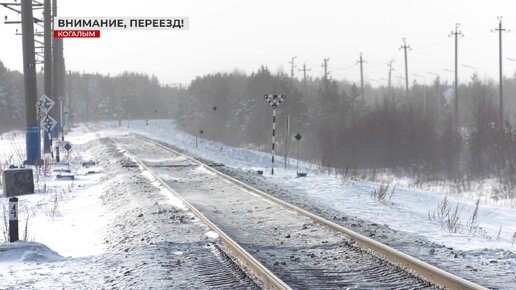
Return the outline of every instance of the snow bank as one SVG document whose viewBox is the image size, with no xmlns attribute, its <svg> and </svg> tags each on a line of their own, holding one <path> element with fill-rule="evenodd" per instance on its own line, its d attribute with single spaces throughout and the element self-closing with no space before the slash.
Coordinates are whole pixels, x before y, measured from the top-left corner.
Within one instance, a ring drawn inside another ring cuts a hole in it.
<svg viewBox="0 0 516 290">
<path fill-rule="evenodd" d="M 64 258 L 56 252 L 50 249 L 50 248 L 43 244 L 35 242 L 17 241 L 18 242 L 0 244 L 0 263 L 25 262 L 53 262 L 63 260 Z"/>
</svg>

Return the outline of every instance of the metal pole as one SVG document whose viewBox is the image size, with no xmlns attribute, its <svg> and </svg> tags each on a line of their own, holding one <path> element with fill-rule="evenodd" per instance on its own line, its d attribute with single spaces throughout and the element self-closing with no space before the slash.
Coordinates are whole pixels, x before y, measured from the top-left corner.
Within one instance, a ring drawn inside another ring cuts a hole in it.
<svg viewBox="0 0 516 290">
<path fill-rule="evenodd" d="M 71 74 L 71 70 L 69 70 L 68 79 L 69 86 L 68 84 L 69 90 L 69 95 L 68 112 L 68 119 L 70 123 L 69 128 L 71 128 L 72 124 L 72 89 Z"/>
<path fill-rule="evenodd" d="M 499 107 L 500 121 L 500 128 L 501 126 L 502 128 L 504 119 L 503 118 L 503 84 L 502 63 L 502 30 L 503 32 L 502 25 L 502 21 L 500 18 L 498 32 L 499 30 L 499 88 L 500 86 L 499 91 L 500 99 L 499 103 L 500 109 Z"/>
<path fill-rule="evenodd" d="M 363 64 L 364 62 L 363 57 L 361 52 L 360 54 L 359 62 L 360 66 L 360 70 L 361 84 L 361 90 L 362 100 L 365 100 L 364 87 L 363 69 Z"/>
<path fill-rule="evenodd" d="M 26 164 L 35 164 L 39 163 L 41 151 L 39 126 L 37 118 L 37 94 L 36 75 L 35 60 L 34 37 L 33 21 L 32 0 L 21 0 L 22 31 L 23 63 L 25 94 L 26 132 Z"/>
<path fill-rule="evenodd" d="M 275 129 L 276 111 L 276 106 L 273 106 L 273 118 L 272 135 L 272 164 L 271 175 L 274 175 L 274 160 L 275 142 Z"/>
<path fill-rule="evenodd" d="M 459 34 L 457 30 L 458 30 L 458 24 L 456 24 L 455 35 L 455 82 L 454 86 L 455 90 L 454 93 L 455 119 L 455 124 L 458 128 L 459 125 L 458 123 L 459 121 L 459 113 L 458 92 L 458 36 Z"/>
<path fill-rule="evenodd" d="M 502 28 L 502 16 L 498 16 L 499 24 L 497 28 L 495 28 L 493 32 L 499 31 L 499 99 L 500 97 L 499 104 L 499 120 L 500 126 L 503 126 L 504 119 L 503 116 L 503 83 L 502 62 L 502 33 L 503 31 L 508 32 L 506 29 Z"/>
<path fill-rule="evenodd" d="M 269 103 L 273 109 L 272 136 L 272 164 L 271 175 L 275 174 L 274 173 L 274 165 L 275 137 L 275 129 L 276 113 L 276 109 L 279 104 L 286 98 L 286 95 L 264 95 L 265 98 Z"/>
<path fill-rule="evenodd" d="M 51 99 L 53 99 L 53 94 L 52 71 L 53 71 L 52 64 L 52 40 L 51 33 L 52 35 L 51 20 L 51 7 L 50 0 L 45 0 L 44 3 L 44 91 L 45 95 Z M 44 142 L 43 140 L 44 148 L 43 153 L 51 153 L 51 140 L 48 136 L 48 134 L 44 133 Z"/>
<path fill-rule="evenodd" d="M 388 96 L 391 96 L 391 100 L 394 105 L 394 94 L 392 94 L 391 89 L 391 80 L 392 68 L 392 64 L 393 60 L 392 59 L 389 63 L 389 67 L 388 82 Z"/>
<path fill-rule="evenodd" d="M 424 75 L 414 74 L 412 75 L 418 77 L 423 78 L 424 83 L 423 84 L 423 94 L 424 92 L 423 99 L 423 117 L 426 119 L 427 114 L 426 109 L 426 103 L 427 99 L 426 94 L 426 77 Z"/>
<path fill-rule="evenodd" d="M 296 160 L 297 160 L 296 173 L 297 175 L 299 172 L 299 140 L 297 140 L 296 145 L 297 149 Z"/>
<path fill-rule="evenodd" d="M 60 161 L 60 151 L 59 146 L 57 146 L 55 147 L 56 151 L 56 162 L 59 163 Z"/>
<path fill-rule="evenodd" d="M 307 87 L 306 72 L 312 70 L 306 68 L 306 64 L 303 64 L 303 69 L 298 70 L 301 71 L 303 71 L 303 76 L 304 92 L 304 93 L 306 97 L 308 93 L 307 91 Z"/>
<path fill-rule="evenodd" d="M 289 124 L 290 120 L 289 115 L 287 115 L 286 124 L 285 144 L 285 148 L 284 163 L 284 168 L 287 169 L 288 165 L 288 160 L 289 142 Z"/>
<path fill-rule="evenodd" d="M 291 64 L 291 78 L 294 78 L 294 71 L 295 65 L 294 61 L 296 57 L 297 59 L 297 56 L 295 56 L 290 59 L 292 60 L 288 62 Z"/>
<path fill-rule="evenodd" d="M 424 81 L 424 92 L 423 109 L 424 117 L 426 120 L 427 116 L 427 93 L 426 82 L 426 78 Z"/>
<path fill-rule="evenodd" d="M 441 113 L 440 115 L 441 105 L 441 99 L 442 99 L 438 94 L 437 97 L 438 95 L 437 108 L 436 112 L 437 116 L 437 120 L 440 120 L 440 117 Z M 438 76 L 439 78 L 439 75 L 435 73 L 431 72 L 427 72 L 428 74 L 433 75 L 437 78 L 435 79 L 436 81 Z M 432 95 L 433 97 L 433 94 Z"/>
<path fill-rule="evenodd" d="M 86 106 L 86 122 L 89 122 L 89 76 L 90 75 L 86 74 Z"/>
<path fill-rule="evenodd" d="M 58 38 L 52 38 L 52 59 L 53 65 L 52 63 L 53 71 L 52 69 L 53 75 L 52 79 L 53 81 L 53 94 L 54 95 L 50 96 L 55 103 L 58 103 L 59 89 L 59 83 L 58 85 L 59 79 L 58 50 Z M 52 0 L 52 19 L 57 16 L 57 0 Z M 54 119 L 58 120 L 57 113 L 58 115 L 57 108 L 54 107 L 51 115 Z M 53 129 L 51 133 L 51 137 L 55 137 L 57 129 Z M 54 30 L 53 23 L 52 25 L 52 30 Z"/>
<path fill-rule="evenodd" d="M 405 63 L 406 85 L 406 97 L 408 100 L 409 96 L 409 88 L 408 71 L 408 67 L 407 52 L 407 48 L 405 45 L 404 49 L 405 53 L 404 52 Z"/>
<path fill-rule="evenodd" d="M 64 93 L 64 80 L 65 72 L 64 68 L 63 47 L 63 40 L 60 38 L 53 38 L 53 78 L 53 99 L 57 105 L 62 100 Z M 58 137 L 59 135 L 62 121 L 60 118 L 60 105 L 54 107 L 54 117 L 58 123 L 54 128 L 52 132 L 52 137 Z M 52 16 L 55 17 L 57 16 L 57 0 L 52 0 Z"/>
<path fill-rule="evenodd" d="M 63 110 L 63 100 L 60 100 L 60 118 L 61 122 L 57 124 L 60 125 L 61 140 L 64 141 L 64 133 L 63 129 L 64 125 Z"/>
<path fill-rule="evenodd" d="M 409 88 L 408 69 L 408 62 L 407 49 L 410 49 L 410 46 L 406 44 L 406 40 L 407 39 L 403 38 L 403 44 L 400 49 L 403 49 L 404 51 L 405 69 L 405 74 L 406 92 L 406 97 L 408 101 L 409 95 Z"/>
<path fill-rule="evenodd" d="M 458 129 L 459 123 L 459 108 L 458 75 L 458 38 L 459 36 L 463 36 L 462 32 L 458 30 L 460 24 L 456 22 L 455 27 L 455 31 L 452 31 L 450 35 L 454 35 L 455 39 L 455 67 L 454 74 L 455 78 L 454 89 L 454 108 L 455 114 L 454 119 L 455 125 Z"/>
</svg>

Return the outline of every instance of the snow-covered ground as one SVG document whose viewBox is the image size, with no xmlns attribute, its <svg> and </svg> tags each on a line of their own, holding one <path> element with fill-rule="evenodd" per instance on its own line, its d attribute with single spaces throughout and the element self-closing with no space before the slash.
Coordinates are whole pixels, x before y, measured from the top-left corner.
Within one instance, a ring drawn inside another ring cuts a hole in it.
<svg viewBox="0 0 516 290">
<path fill-rule="evenodd" d="M 447 192 L 444 186 L 424 189 L 412 187 L 408 178 L 398 179 L 389 178 L 388 198 L 380 201 L 372 197 L 372 192 L 380 188 L 381 184 L 368 181 L 347 179 L 327 173 L 316 165 L 300 162 L 300 171 L 309 173 L 306 178 L 296 178 L 296 162 L 290 159 L 288 169 L 283 168 L 283 158 L 276 156 L 275 175 L 270 174 L 271 161 L 270 154 L 225 145 L 200 138 L 198 140 L 198 148 L 195 148 L 195 136 L 182 132 L 176 128 L 172 120 L 151 121 L 147 126 L 145 122 L 131 121 L 129 129 L 125 126 L 119 129 L 134 131 L 165 142 L 209 160 L 223 163 L 227 166 L 246 172 L 264 171 L 264 179 L 280 188 L 288 188 L 289 193 L 297 196 L 299 200 L 303 200 L 333 212 L 341 213 L 347 216 L 357 217 L 373 224 L 385 225 L 391 229 L 441 245 L 451 250 L 451 259 L 458 253 L 466 253 L 473 265 L 467 265 L 465 271 L 475 271 L 484 264 L 497 265 L 489 273 L 501 268 L 514 276 L 516 269 L 515 241 L 516 235 L 516 208 L 512 207 L 511 202 L 480 198 L 480 193 L 493 185 L 479 186 L 479 191 L 460 194 L 451 190 Z M 449 230 L 446 221 L 440 222 L 438 215 L 440 205 L 446 197 L 451 213 L 457 208 L 458 224 L 455 230 Z M 470 219 L 475 209 L 475 202 L 479 198 L 478 218 L 471 223 Z M 109 126 L 117 127 L 117 123 L 108 123 Z"/>
<path fill-rule="evenodd" d="M 128 158 L 112 144 L 81 125 L 66 137 L 73 145 L 69 158 L 62 156 L 75 176 L 74 180 L 58 180 L 54 171 L 59 166 L 53 166 L 49 175 L 37 174 L 36 194 L 19 196 L 19 217 L 20 239 L 26 240 L 5 244 L 6 225 L 1 221 L 0 254 L 0 289 L 140 289 L 144 288 L 163 289 L 177 288 L 184 289 L 200 289 L 206 288 L 196 271 L 197 260 L 210 259 L 212 264 L 223 270 L 226 262 L 220 259 L 217 248 L 218 238 L 186 210 L 181 201 L 163 187 L 149 174 L 142 173 L 140 168 L 124 168 L 120 163 Z M 21 133 L 3 134 L 0 140 L 0 157 L 4 163 L 2 168 L 10 164 L 18 165 L 23 156 L 19 154 L 19 147 L 24 148 L 24 137 Z M 0 200 L 0 217 L 5 216 L 8 199 L 2 196 Z M 93 160 L 98 164 L 92 167 L 82 167 L 82 161 Z"/>
<path fill-rule="evenodd" d="M 20 237 L 24 235 L 27 216 L 29 217 L 27 243 L 2 244 L 0 248 L 0 288 L 50 288 L 55 287 L 92 289 L 103 288 L 171 287 L 171 281 L 161 281 L 159 270 L 172 259 L 184 264 L 196 250 L 204 251 L 205 241 L 213 241 L 204 226 L 188 218 L 189 214 L 148 176 L 142 175 L 138 170 L 125 172 L 118 163 L 125 156 L 98 140 L 104 135 L 122 134 L 128 130 L 138 132 L 168 143 L 206 159 L 223 163 L 228 167 L 248 174 L 257 182 L 265 182 L 270 188 L 287 189 L 292 198 L 317 207 L 324 213 L 357 218 L 367 222 L 369 226 L 378 224 L 408 235 L 406 242 L 413 244 L 414 237 L 444 246 L 450 259 L 456 258 L 471 278 L 476 272 L 495 277 L 488 284 L 498 286 L 496 281 L 504 281 L 501 288 L 516 289 L 510 281 L 516 279 L 516 258 L 514 240 L 516 229 L 516 209 L 507 201 L 502 202 L 484 198 L 480 199 L 477 230 L 470 233 L 467 225 L 480 191 L 463 195 L 436 187 L 425 189 L 411 187 L 409 179 L 390 179 L 389 197 L 382 201 L 372 198 L 372 192 L 380 187 L 380 183 L 342 178 L 319 169 L 316 165 L 300 162 L 300 171 L 309 173 L 306 178 L 296 178 L 295 160 L 290 160 L 288 169 L 282 169 L 283 158 L 278 157 L 274 176 L 270 175 L 270 154 L 232 147 L 199 138 L 198 148 L 195 148 L 195 137 L 177 129 L 171 120 L 149 122 L 131 121 L 129 127 L 118 128 L 117 122 L 105 123 L 103 130 L 93 133 L 84 127 L 76 128 L 67 138 L 74 146 L 70 159 L 70 166 L 76 177 L 74 181 L 55 179 L 55 173 L 47 177 L 41 176 L 36 183 L 36 194 L 20 197 Z M 19 164 L 24 152 L 24 136 L 19 132 L 11 132 L 0 137 L 0 160 L 2 168 L 11 163 Z M 457 233 L 451 233 L 435 218 L 429 219 L 446 196 L 452 211 L 458 206 L 460 225 Z M 174 267 L 165 271 L 176 278 L 174 286 L 186 288 L 200 286 L 199 282 L 188 276 L 189 269 Z M 99 166 L 92 169 L 81 168 L 81 162 L 90 159 L 98 161 Z M 156 255 L 156 251 L 171 253 L 167 256 L 156 258 L 153 263 L 144 264 Z M 148 195 L 158 198 L 158 203 L 140 201 Z M 181 222 L 170 228 L 170 219 L 177 217 Z M 424 248 L 426 255 L 432 255 L 433 249 Z M 2 197 L 0 207 L 7 204 L 7 199 Z M 256 170 L 264 170 L 264 176 L 257 175 Z M 482 272 L 483 267 L 491 267 L 489 271 Z M 398 234 L 401 243 L 405 234 Z M 168 227 L 155 226 L 163 223 Z"/>
<path fill-rule="evenodd" d="M 103 173 L 83 175 L 79 172 L 75 173 L 75 180 L 56 180 L 56 173 L 49 172 L 47 177 L 41 169 L 35 172 L 35 194 L 19 196 L 19 232 L 21 241 L 14 243 L 6 243 L 6 225 L 2 223 L 2 229 L 0 257 L 0 287 L 5 289 L 26 288 L 40 288 L 63 287 L 73 281 L 85 281 L 85 271 L 91 276 L 101 275 L 99 271 L 88 272 L 93 262 L 90 258 L 106 252 L 99 234 L 106 222 L 99 197 L 103 189 L 99 183 Z M 2 135 L 0 141 L 0 158 L 3 170 L 9 165 L 20 165 L 23 159 L 25 147 L 25 138 L 21 132 L 12 132 Z M 73 141 L 77 149 L 84 148 L 84 144 L 96 138 L 93 133 L 82 132 L 79 136 L 74 136 Z M 73 150 L 69 157 L 71 169 L 76 169 L 81 160 L 88 158 L 88 153 L 78 154 Z M 3 197 L 0 200 L 2 215 L 5 221 L 7 211 L 8 199 Z M 99 167 L 90 170 L 101 171 Z"/>
<path fill-rule="evenodd" d="M 195 146 L 195 137 L 176 129 L 172 121 L 165 120 L 156 122 L 152 121 L 147 127 L 144 122 L 131 121 L 130 129 L 189 151 L 203 158 L 222 163 L 231 167 L 252 171 L 263 170 L 265 178 L 270 179 L 280 187 L 287 187 L 304 198 L 316 199 L 328 207 L 380 224 L 386 224 L 395 229 L 423 235 L 431 241 L 464 250 L 490 248 L 514 251 L 516 247 L 513 243 L 516 232 L 516 208 L 505 206 L 494 200 L 481 199 L 479 206 L 478 221 L 479 225 L 477 230 L 470 234 L 467 223 L 474 210 L 476 200 L 456 193 L 431 191 L 400 185 L 407 184 L 406 180 L 390 180 L 389 197 L 382 201 L 372 198 L 371 193 L 382 185 L 374 182 L 355 180 L 345 180 L 333 174 L 328 174 L 314 165 L 303 162 L 300 163 L 300 171 L 309 173 L 306 178 L 296 178 L 296 162 L 290 159 L 288 169 L 283 169 L 283 157 L 276 156 L 275 175 L 270 176 L 271 159 L 270 154 L 228 146 L 200 138 L 197 150 Z M 437 213 L 438 205 L 446 196 L 452 211 L 458 205 L 461 225 L 458 232 L 452 234 L 435 219 L 429 219 L 429 214 Z"/>
</svg>

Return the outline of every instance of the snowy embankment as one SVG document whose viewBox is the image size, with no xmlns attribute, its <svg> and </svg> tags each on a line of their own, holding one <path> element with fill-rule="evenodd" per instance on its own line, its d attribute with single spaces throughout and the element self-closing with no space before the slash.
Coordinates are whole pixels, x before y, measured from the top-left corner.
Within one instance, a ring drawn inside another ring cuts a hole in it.
<svg viewBox="0 0 516 290">
<path fill-rule="evenodd" d="M 476 200 L 459 194 L 426 190 L 401 186 L 401 184 L 407 184 L 406 180 L 391 180 L 387 198 L 379 200 L 372 197 L 372 193 L 380 188 L 381 184 L 373 182 L 356 180 L 344 180 L 338 176 L 326 173 L 313 164 L 300 162 L 300 171 L 309 173 L 306 178 L 295 178 L 296 174 L 295 160 L 290 159 L 288 169 L 283 169 L 283 158 L 276 155 L 276 167 L 274 176 L 270 176 L 271 159 L 270 154 L 229 146 L 199 138 L 198 148 L 195 148 L 195 137 L 177 129 L 171 120 L 151 121 L 147 127 L 144 122 L 131 121 L 130 126 L 131 130 L 168 143 L 188 151 L 200 157 L 247 171 L 264 170 L 264 177 L 281 187 L 287 187 L 301 198 L 316 200 L 327 207 L 377 223 L 387 225 L 391 228 L 421 235 L 432 241 L 467 250 L 488 248 L 510 250 L 516 249 L 513 243 L 516 230 L 516 209 L 492 200 L 481 199 L 478 211 L 478 227 L 468 227 L 468 221 L 474 212 Z M 460 225 L 455 233 L 450 233 L 446 224 L 442 224 L 436 215 L 446 195 L 448 206 L 453 212 L 457 205 Z M 429 214 L 436 217 L 429 218 Z"/>
<path fill-rule="evenodd" d="M 35 170 L 35 194 L 19 196 L 19 217 L 20 239 L 25 241 L 6 243 L 6 225 L 1 222 L 0 251 L 0 289 L 104 289 L 109 288 L 130 289 L 153 288 L 157 289 L 180 288 L 205 288 L 194 272 L 196 257 L 211 251 L 209 244 L 218 240 L 184 208 L 181 202 L 161 186 L 148 174 L 143 174 L 140 168 L 124 168 L 120 163 L 128 158 L 110 142 L 83 127 L 78 127 L 66 137 L 73 145 L 70 156 L 61 156 L 62 160 L 69 162 L 69 168 L 75 176 L 74 180 L 56 178 L 55 165 L 45 172 Z M 0 158 L 3 170 L 9 164 L 19 165 L 23 159 L 24 135 L 17 133 L 8 133 L 0 137 Z M 0 200 L 0 210 L 5 218 L 8 199 L 2 196 Z M 98 165 L 91 167 L 82 167 L 82 161 L 95 160 Z"/>
<path fill-rule="evenodd" d="M 141 173 L 139 168 L 125 169 L 118 163 L 126 156 L 102 140 L 102 134 L 120 134 L 127 130 L 115 122 L 108 124 L 114 128 L 98 133 L 92 133 L 80 126 L 66 138 L 74 145 L 70 158 L 70 166 L 76 177 L 74 181 L 56 180 L 54 171 L 48 176 L 37 174 L 36 194 L 20 197 L 20 238 L 26 234 L 27 243 L 4 244 L 0 250 L 0 288 L 45 288 L 56 287 L 89 289 L 118 287 L 122 288 L 153 287 L 157 288 L 178 287 L 202 288 L 188 263 L 196 253 L 204 251 L 205 241 L 211 240 L 205 227 L 196 222 L 156 183 Z M 340 222 L 347 221 L 351 227 L 361 224 L 383 242 L 404 244 L 416 249 L 411 254 L 418 251 L 428 260 L 459 275 L 486 285 L 495 285 L 505 289 L 513 289 L 516 269 L 516 257 L 512 239 L 516 230 L 516 209 L 486 198 L 481 199 L 474 231 L 468 225 L 468 220 L 474 211 L 476 200 L 458 194 L 410 188 L 406 180 L 391 180 L 386 199 L 378 200 L 371 195 L 382 186 L 378 183 L 355 180 L 343 180 L 338 176 L 327 174 L 316 166 L 301 161 L 300 170 L 309 174 L 304 178 L 296 178 L 295 160 L 290 160 L 289 169 L 282 169 L 282 158 L 278 157 L 274 176 L 270 176 L 270 154 L 232 147 L 201 139 L 195 149 L 195 136 L 179 131 L 169 119 L 150 123 L 131 121 L 129 129 L 169 143 L 204 158 L 222 163 L 273 190 L 285 190 L 291 199 L 318 208 L 320 213 L 338 217 Z M 9 163 L 19 164 L 23 157 L 25 137 L 17 132 L 3 135 L 0 139 L 0 160 L 3 169 Z M 457 208 L 459 218 L 455 233 L 449 230 L 446 222 L 439 221 L 438 204 L 442 205 L 445 195 L 451 213 Z M 82 161 L 90 159 L 100 162 L 99 167 L 87 169 L 81 167 Z M 389 236 L 388 231 L 375 231 L 379 226 L 397 230 L 398 234 Z M 8 199 L 1 197 L 0 211 Z M 256 175 L 256 170 L 264 170 L 264 176 Z M 421 242 L 425 240 L 433 242 L 443 247 Z M 174 278 L 163 282 L 162 276 Z M 27 216 L 29 220 L 25 231 Z"/>
<path fill-rule="evenodd" d="M 498 286 L 504 289 L 513 289 L 516 270 L 515 238 L 516 230 L 516 208 L 510 206 L 511 202 L 480 198 L 482 191 L 459 194 L 453 191 L 442 190 L 448 187 L 429 187 L 425 189 L 411 186 L 410 178 L 396 179 L 391 177 L 383 184 L 368 181 L 345 178 L 321 170 L 315 165 L 300 161 L 300 171 L 309 173 L 306 178 L 296 178 L 296 160 L 289 160 L 288 170 L 283 168 L 283 157 L 276 156 L 275 175 L 270 175 L 271 159 L 270 154 L 230 146 L 198 138 L 198 148 L 195 148 L 195 137 L 176 128 L 174 122 L 169 120 L 150 121 L 147 126 L 144 121 L 132 121 L 119 128 L 117 123 L 107 123 L 117 132 L 126 130 L 133 131 L 170 144 L 203 158 L 216 162 L 223 163 L 238 175 L 270 192 L 277 192 L 285 198 L 308 208 L 312 208 L 331 220 L 337 218 L 343 224 L 444 269 L 484 285 Z M 375 198 L 374 193 L 382 192 L 382 186 L 386 194 L 384 199 Z M 491 180 L 488 183 L 478 188 L 484 190 L 493 184 Z M 263 177 L 256 174 L 257 170 L 263 170 Z M 475 211 L 477 199 L 480 199 L 478 209 Z"/>
</svg>

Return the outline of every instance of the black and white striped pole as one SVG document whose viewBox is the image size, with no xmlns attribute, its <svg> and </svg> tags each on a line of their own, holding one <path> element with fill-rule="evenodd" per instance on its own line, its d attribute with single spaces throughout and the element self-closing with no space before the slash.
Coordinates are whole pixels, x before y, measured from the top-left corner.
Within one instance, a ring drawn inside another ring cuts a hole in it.
<svg viewBox="0 0 516 290">
<path fill-rule="evenodd" d="M 286 98 L 286 95 L 274 95 L 270 94 L 268 95 L 264 95 L 265 98 L 273 108 L 273 114 L 272 135 L 272 164 L 271 175 L 275 174 L 274 173 L 274 162 L 275 142 L 275 131 L 276 113 L 276 109 L 279 104 Z"/>
<path fill-rule="evenodd" d="M 9 200 L 9 242 L 14 242 L 19 240 L 18 223 L 18 198 L 16 197 L 10 197 Z"/>
</svg>

